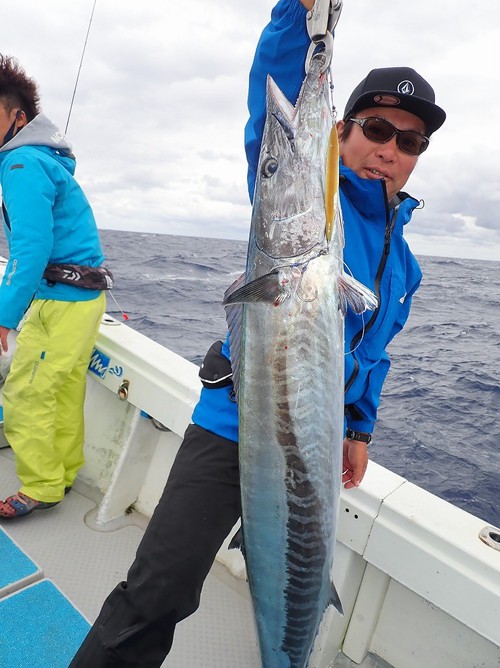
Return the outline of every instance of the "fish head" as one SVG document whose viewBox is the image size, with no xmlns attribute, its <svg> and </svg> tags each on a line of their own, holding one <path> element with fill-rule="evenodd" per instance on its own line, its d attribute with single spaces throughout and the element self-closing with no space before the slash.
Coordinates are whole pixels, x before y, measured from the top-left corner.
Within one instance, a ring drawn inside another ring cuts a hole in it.
<svg viewBox="0 0 500 668">
<path fill-rule="evenodd" d="M 323 58 L 314 57 L 305 78 L 296 105 L 292 105 L 270 76 L 267 81 L 266 119 L 258 167 L 252 217 L 252 226 L 255 243 L 262 253 L 274 259 L 299 258 L 308 254 L 314 249 L 325 245 L 325 181 L 326 161 L 333 119 L 328 76 L 322 72 Z"/>
</svg>

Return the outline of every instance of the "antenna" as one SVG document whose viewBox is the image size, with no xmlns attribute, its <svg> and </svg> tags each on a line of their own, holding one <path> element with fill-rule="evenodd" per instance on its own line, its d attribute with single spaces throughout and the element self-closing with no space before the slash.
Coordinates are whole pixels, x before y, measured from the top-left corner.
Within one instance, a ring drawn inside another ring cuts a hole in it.
<svg viewBox="0 0 500 668">
<path fill-rule="evenodd" d="M 91 27 L 97 0 L 94 0 L 94 2 L 88 26 L 87 33 L 85 39 L 80 62 L 78 70 L 74 88 L 68 115 L 64 134 L 67 134 L 67 132 L 74 102 L 79 79 L 85 53 L 88 39 Z"/>
</svg>

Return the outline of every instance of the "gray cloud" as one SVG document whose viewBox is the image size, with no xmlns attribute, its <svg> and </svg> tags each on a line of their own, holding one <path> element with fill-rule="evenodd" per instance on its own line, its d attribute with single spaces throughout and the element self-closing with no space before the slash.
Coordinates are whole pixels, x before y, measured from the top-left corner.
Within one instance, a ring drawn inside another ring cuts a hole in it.
<svg viewBox="0 0 500 668">
<path fill-rule="evenodd" d="M 273 1 L 259 0 L 241 5 L 229 0 L 220 0 L 215 7 L 199 0 L 177 7 L 160 0 L 149 0 L 148 4 L 98 0 L 69 128 L 78 161 L 78 172 L 101 226 L 199 236 L 246 238 L 250 219 L 243 143 L 248 75 L 255 45 L 272 9 Z M 337 32 L 333 65 L 336 104 L 341 111 L 353 87 L 375 66 L 410 65 L 429 79 L 448 117 L 409 181 L 407 190 L 426 204 L 409 226 L 409 237 L 417 252 L 500 257 L 499 178 L 500 136 L 493 128 L 500 102 L 499 71 L 500 47 L 497 0 L 482 0 L 473 7 L 457 7 L 456 0 L 422 0 L 419 4 L 394 1 L 352 0 L 346 2 Z M 2 7 L 1 52 L 14 54 L 40 83 L 44 112 L 64 129 L 93 1 L 19 0 Z"/>
</svg>

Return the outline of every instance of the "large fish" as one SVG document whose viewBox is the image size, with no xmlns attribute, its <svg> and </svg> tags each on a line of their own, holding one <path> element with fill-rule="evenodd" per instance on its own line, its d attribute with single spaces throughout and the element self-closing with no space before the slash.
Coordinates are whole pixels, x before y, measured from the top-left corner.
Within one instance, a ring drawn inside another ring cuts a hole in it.
<svg viewBox="0 0 500 668">
<path fill-rule="evenodd" d="M 348 300 L 358 313 L 375 305 L 374 295 L 343 272 L 343 233 L 338 194 L 338 145 L 324 53 L 313 57 L 295 107 L 291 105 L 270 77 L 267 83 L 267 113 L 259 161 L 245 274 L 227 292 L 225 298 L 235 385 L 238 400 L 243 544 L 259 640 L 262 665 L 266 668 L 302 668 L 306 666 L 325 610 L 331 603 L 341 612 L 341 605 L 331 577 L 341 479 L 344 401 L 344 316 Z"/>
</svg>

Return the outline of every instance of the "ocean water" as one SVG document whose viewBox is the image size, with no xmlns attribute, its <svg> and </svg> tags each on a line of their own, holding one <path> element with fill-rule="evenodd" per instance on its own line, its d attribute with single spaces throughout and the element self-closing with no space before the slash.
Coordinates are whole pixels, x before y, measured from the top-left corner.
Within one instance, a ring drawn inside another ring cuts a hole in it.
<svg viewBox="0 0 500 668">
<path fill-rule="evenodd" d="M 442 498 L 480 517 L 490 524 L 500 525 L 500 263 L 432 257 L 419 257 L 425 279 L 414 300 L 411 316 L 403 332 L 397 336 L 389 348 L 392 364 L 383 392 L 379 417 L 370 451 L 373 460 Z M 120 306 L 129 316 L 129 325 L 199 365 L 212 341 L 224 337 L 226 329 L 222 301 L 223 292 L 244 269 L 247 242 L 238 241 L 110 231 L 104 230 L 101 234 L 109 265 L 116 277 L 116 288 L 113 292 Z M 108 312 L 120 319 L 118 307 L 108 299 Z"/>
<path fill-rule="evenodd" d="M 414 300 L 411 316 L 403 332 L 398 335 L 389 348 L 392 364 L 383 392 L 379 417 L 370 451 L 372 459 L 427 490 L 498 527 L 500 520 L 500 262 L 432 257 L 419 257 L 424 275 L 423 283 Z M 224 337 L 226 329 L 222 301 L 223 292 L 244 269 L 247 241 L 224 240 L 103 230 L 101 236 L 107 259 L 116 279 L 113 294 L 120 307 L 109 297 L 107 312 L 120 319 L 122 309 L 130 317 L 127 324 L 197 364 L 201 363 L 206 351 L 214 340 Z"/>
</svg>

